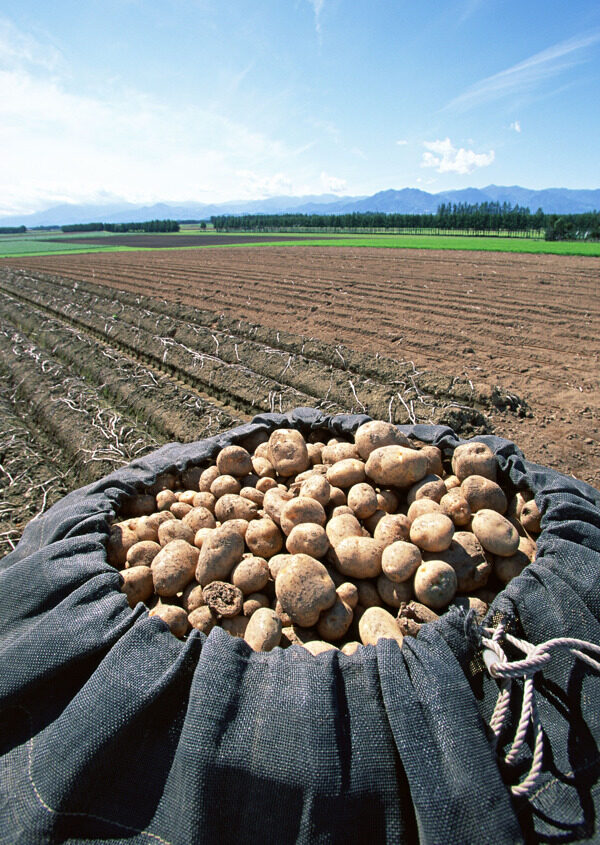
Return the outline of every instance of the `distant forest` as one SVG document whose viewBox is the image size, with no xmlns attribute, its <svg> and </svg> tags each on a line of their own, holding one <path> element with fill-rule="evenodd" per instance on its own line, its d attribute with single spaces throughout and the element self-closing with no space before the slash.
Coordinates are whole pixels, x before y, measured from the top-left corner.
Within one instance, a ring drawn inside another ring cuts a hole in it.
<svg viewBox="0 0 600 845">
<path fill-rule="evenodd" d="M 136 232 L 178 232 L 180 229 L 179 223 L 173 220 L 154 220 L 138 223 L 133 222 L 129 223 L 98 223 L 75 224 L 63 225 L 61 228 L 63 232 L 75 232 L 104 231 L 117 233 Z"/>
<path fill-rule="evenodd" d="M 222 215 L 210 217 L 215 229 L 221 231 L 268 231 L 284 229 L 352 231 L 397 230 L 431 230 L 436 233 L 459 231 L 468 234 L 501 234 L 525 236 L 544 235 L 546 240 L 600 240 L 600 211 L 566 215 L 546 214 L 539 208 L 534 214 L 527 208 L 512 206 L 508 203 L 487 202 L 480 204 L 441 204 L 435 214 L 413 214 L 374 212 L 355 212 L 344 214 L 276 214 Z"/>
<path fill-rule="evenodd" d="M 0 234 L 21 234 L 27 231 L 26 227 L 23 224 L 22 226 L 14 227 L 6 226 L 8 227 L 0 227 Z"/>
</svg>

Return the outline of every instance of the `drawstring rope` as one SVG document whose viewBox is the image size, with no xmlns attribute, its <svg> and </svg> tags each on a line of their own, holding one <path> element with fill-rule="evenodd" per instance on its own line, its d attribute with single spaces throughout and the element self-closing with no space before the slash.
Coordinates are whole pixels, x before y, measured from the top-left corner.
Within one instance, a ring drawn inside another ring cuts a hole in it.
<svg viewBox="0 0 600 845">
<path fill-rule="evenodd" d="M 523 746 L 530 726 L 534 737 L 533 757 L 529 772 L 523 781 L 511 787 L 514 796 L 528 796 L 534 789 L 542 770 L 544 733 L 538 713 L 534 684 L 534 675 L 549 663 L 556 651 L 565 649 L 600 673 L 600 662 L 584 652 L 590 652 L 600 658 L 600 646 L 581 640 L 565 637 L 552 639 L 535 646 L 506 632 L 502 621 L 495 629 L 480 627 L 478 632 L 481 638 L 484 662 L 491 677 L 500 682 L 500 691 L 490 724 L 497 745 L 510 713 L 510 697 L 512 682 L 523 679 L 523 699 L 521 713 L 515 735 L 510 748 L 504 758 L 504 763 L 508 766 L 514 765 L 519 752 Z M 526 654 L 524 658 L 510 663 L 501 645 L 502 640 Z"/>
</svg>

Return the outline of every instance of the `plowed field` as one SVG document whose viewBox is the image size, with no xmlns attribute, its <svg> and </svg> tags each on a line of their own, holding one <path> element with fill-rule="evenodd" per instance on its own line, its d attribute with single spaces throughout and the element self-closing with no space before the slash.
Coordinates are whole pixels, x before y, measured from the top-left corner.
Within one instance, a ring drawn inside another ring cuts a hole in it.
<svg viewBox="0 0 600 845">
<path fill-rule="evenodd" d="M 0 535 L 9 546 L 17 539 L 23 524 L 64 492 L 172 439 L 195 441 L 266 410 L 285 411 L 297 405 L 309 405 L 333 412 L 364 412 L 396 422 L 447 422 L 465 435 L 489 430 L 516 440 L 527 457 L 600 486 L 599 392 L 600 308 L 598 259 L 475 253 L 277 247 L 40 257 L 0 261 L 0 409 L 4 431 L 0 445 L 0 485 L 4 496 L 0 514 Z"/>
</svg>

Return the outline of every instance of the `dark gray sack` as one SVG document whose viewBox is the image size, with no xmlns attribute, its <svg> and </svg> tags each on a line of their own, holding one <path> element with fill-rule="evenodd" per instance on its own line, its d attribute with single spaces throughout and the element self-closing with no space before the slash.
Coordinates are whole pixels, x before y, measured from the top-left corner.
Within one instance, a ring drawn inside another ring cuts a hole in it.
<svg viewBox="0 0 600 845">
<path fill-rule="evenodd" d="M 17 549 L 0 562 L 0 844 L 105 842 L 186 845 L 193 843 L 441 843 L 598 842 L 600 751 L 600 677 L 580 661 L 562 653 L 537 677 L 536 692 L 545 738 L 543 773 L 532 799 L 512 799 L 509 780 L 526 772 L 530 756 L 514 774 L 499 769 L 488 728 L 499 686 L 483 671 L 477 632 L 460 613 L 450 613 L 399 648 L 390 640 L 348 656 L 334 650 L 315 658 L 298 645 L 261 655 L 217 627 L 208 638 L 196 631 L 180 642 L 141 603 L 132 611 L 120 590 L 121 576 L 105 559 L 109 522 L 125 498 L 151 484 L 159 473 L 198 464 L 259 429 L 269 432 L 281 426 L 352 433 L 368 416 L 329 417 L 311 409 L 298 409 L 287 415 L 263 415 L 227 434 L 192 444 L 170 444 L 100 481 L 70 494 L 27 527 Z M 495 601 L 489 619 L 504 618 L 513 632 L 535 644 L 562 635 L 600 643 L 600 493 L 589 486 L 525 461 L 515 444 L 490 436 L 479 437 L 497 453 L 504 482 L 532 489 L 544 517 L 537 558 Z M 401 431 L 451 452 L 460 441 L 447 427 L 401 426 Z"/>
</svg>

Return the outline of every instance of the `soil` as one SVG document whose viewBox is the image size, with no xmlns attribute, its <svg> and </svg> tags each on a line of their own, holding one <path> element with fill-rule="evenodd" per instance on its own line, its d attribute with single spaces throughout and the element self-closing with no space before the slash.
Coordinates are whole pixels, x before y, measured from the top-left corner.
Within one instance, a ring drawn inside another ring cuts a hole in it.
<svg viewBox="0 0 600 845">
<path fill-rule="evenodd" d="M 600 262 L 597 258 L 489 253 L 273 246 L 265 248 L 147 253 L 123 253 L 7 259 L 0 264 L 43 271 L 72 280 L 86 280 L 118 289 L 202 308 L 264 326 L 412 363 L 416 366 L 499 388 L 498 396 L 507 397 L 513 392 L 527 401 L 530 415 L 517 415 L 506 408 L 504 398 L 490 417 L 496 434 L 515 440 L 528 459 L 576 476 L 600 488 L 600 292 L 598 286 Z"/>
<path fill-rule="evenodd" d="M 174 235 L 164 234 L 158 235 L 145 234 L 141 235 L 128 235 L 77 237 L 66 237 L 43 239 L 47 242 L 59 243 L 92 244 L 106 246 L 114 245 L 121 246 L 149 248 L 166 248 L 212 246 L 223 246 L 253 243 L 273 243 L 294 240 L 312 240 L 319 239 L 318 235 L 308 235 L 304 236 L 294 235 L 198 235 Z M 322 236 L 324 240 L 328 236 Z"/>
</svg>

